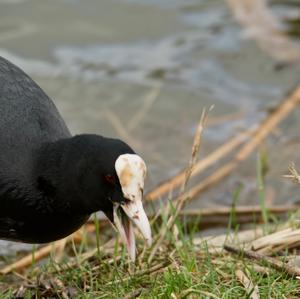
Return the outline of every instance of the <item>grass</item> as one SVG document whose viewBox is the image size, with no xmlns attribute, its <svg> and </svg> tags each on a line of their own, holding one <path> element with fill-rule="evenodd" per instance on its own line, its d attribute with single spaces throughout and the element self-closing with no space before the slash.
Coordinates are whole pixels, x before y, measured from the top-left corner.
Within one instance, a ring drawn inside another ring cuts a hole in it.
<svg viewBox="0 0 300 299">
<path fill-rule="evenodd" d="M 268 210 L 266 209 L 265 198 L 265 189 L 264 182 L 268 167 L 267 162 L 267 157 L 266 153 L 262 153 L 260 152 L 257 157 L 257 184 L 259 200 L 261 208 L 263 220 L 266 225 L 269 221 L 269 219 Z"/>
<path fill-rule="evenodd" d="M 87 235 L 80 244 L 73 243 L 68 245 L 65 250 L 66 255 L 64 260 L 59 263 L 54 262 L 51 258 L 42 264 L 34 264 L 21 275 L 14 273 L 2 277 L 0 287 L 1 293 L 0 298 L 14 298 L 18 296 L 24 298 L 144 298 L 255 298 L 249 289 L 245 287 L 235 273 L 240 270 L 258 287 L 260 298 L 300 298 L 300 285 L 299 280 L 292 278 L 285 273 L 273 269 L 239 256 L 232 255 L 223 250 L 214 252 L 210 244 L 205 241 L 195 247 L 193 240 L 198 237 L 196 233 L 183 226 L 180 222 L 176 221 L 173 231 L 169 231 L 166 236 L 151 264 L 146 264 L 149 251 L 144 251 L 139 241 L 139 256 L 135 265 L 129 262 L 125 251 L 119 244 L 117 240 L 106 250 L 101 249 L 88 259 L 82 260 L 81 255 L 97 245 L 96 236 Z M 160 225 L 154 225 L 154 232 L 160 232 Z M 260 267 L 261 271 L 256 270 L 258 264 L 264 267 Z M 69 263 L 71 258 L 73 265 Z M 187 236 L 186 231 L 190 231 Z"/>
</svg>

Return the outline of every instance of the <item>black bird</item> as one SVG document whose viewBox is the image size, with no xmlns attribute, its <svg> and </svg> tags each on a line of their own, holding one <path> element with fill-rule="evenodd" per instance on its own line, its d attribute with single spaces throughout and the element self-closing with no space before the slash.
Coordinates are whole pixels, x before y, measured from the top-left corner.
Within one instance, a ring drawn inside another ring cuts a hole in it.
<svg viewBox="0 0 300 299">
<path fill-rule="evenodd" d="M 135 243 L 132 222 L 138 227 L 149 245 L 151 241 L 151 229 L 142 205 L 142 198 L 146 168 L 144 161 L 123 141 L 90 134 L 72 136 L 54 104 L 51 100 L 35 82 L 19 68 L 0 56 L 0 239 L 31 243 L 43 243 L 53 241 L 64 237 L 72 233 L 85 223 L 91 214 L 101 210 L 118 229 L 132 259 L 135 259 Z"/>
</svg>

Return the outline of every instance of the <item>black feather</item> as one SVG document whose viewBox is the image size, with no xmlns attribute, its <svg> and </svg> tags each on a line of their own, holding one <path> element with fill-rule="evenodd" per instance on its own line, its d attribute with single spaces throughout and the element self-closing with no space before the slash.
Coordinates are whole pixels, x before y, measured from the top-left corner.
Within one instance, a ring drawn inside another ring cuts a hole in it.
<svg viewBox="0 0 300 299">
<path fill-rule="evenodd" d="M 95 135 L 80 135 L 72 137 L 64 121 L 57 110 L 54 104 L 34 81 L 15 65 L 0 57 L 0 225 L 0 238 L 11 240 L 34 243 L 49 242 L 66 236 L 80 227 L 94 211 L 103 210 L 111 219 L 112 215 L 112 207 L 111 198 L 116 189 L 120 189 L 119 183 L 113 187 L 102 181 L 103 175 L 110 174 L 116 176 L 114 164 L 118 156 L 125 153 L 133 153 L 132 149 L 122 141 Z"/>
</svg>

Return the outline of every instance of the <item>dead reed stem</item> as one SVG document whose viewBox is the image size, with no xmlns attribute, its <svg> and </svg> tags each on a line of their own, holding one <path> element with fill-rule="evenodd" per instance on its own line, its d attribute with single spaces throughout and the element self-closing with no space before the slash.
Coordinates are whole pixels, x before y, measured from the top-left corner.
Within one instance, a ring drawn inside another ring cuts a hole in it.
<svg viewBox="0 0 300 299">
<path fill-rule="evenodd" d="M 191 209 L 185 210 L 180 212 L 180 215 L 187 216 L 199 216 L 203 217 L 208 216 L 208 217 L 213 216 L 229 216 L 232 211 L 232 207 L 222 206 L 217 206 L 217 207 L 198 209 Z M 278 214 L 290 212 L 294 212 L 300 209 L 300 205 L 276 205 L 272 206 L 266 206 L 266 207 L 270 213 L 274 214 Z M 252 205 L 254 206 L 239 206 L 235 207 L 235 211 L 234 211 L 237 216 L 240 215 L 240 216 L 247 215 L 253 215 L 257 213 L 261 213 L 261 206 L 257 205 Z"/>
<path fill-rule="evenodd" d="M 234 246 L 224 245 L 224 249 L 229 252 L 240 256 L 248 258 L 252 260 L 257 261 L 275 269 L 285 273 L 292 277 L 296 277 L 296 278 L 300 277 L 300 268 L 296 266 L 292 266 L 287 264 L 286 263 L 272 257 L 269 257 L 264 255 L 260 253 L 255 252 L 251 250 L 247 250 L 247 251 L 233 247 Z"/>
<path fill-rule="evenodd" d="M 191 200 L 210 187 L 214 185 L 226 177 L 240 165 L 240 163 L 247 159 L 251 154 L 257 147 L 276 127 L 279 123 L 289 115 L 289 113 L 293 111 L 300 102 L 300 85 L 281 102 L 278 105 L 258 127 L 253 134 L 251 139 L 240 149 L 231 161 L 224 165 L 215 172 L 202 181 L 194 187 L 179 196 L 176 200 L 176 202 L 181 201 L 183 197 Z"/>
<path fill-rule="evenodd" d="M 298 172 L 295 167 L 294 163 L 291 163 L 289 166 L 289 170 L 290 174 L 288 175 L 284 175 L 285 178 L 287 178 L 291 179 L 297 183 L 300 184 L 300 176 Z"/>
<path fill-rule="evenodd" d="M 228 155 L 236 148 L 242 144 L 243 142 L 247 140 L 253 131 L 251 129 L 237 135 L 224 144 L 222 145 L 206 157 L 195 164 L 192 170 L 191 177 L 193 177 L 199 174 L 209 167 Z M 183 183 L 187 169 L 186 167 L 170 179 L 160 184 L 155 188 L 149 192 L 145 196 L 145 200 L 153 201 L 162 198 L 166 194 L 175 189 Z"/>
<path fill-rule="evenodd" d="M 0 270 L 0 273 L 3 275 L 7 274 L 13 271 L 19 271 L 27 267 L 32 264 L 33 258 L 33 254 L 31 253 L 17 261 L 13 263 L 8 265 Z M 55 252 L 56 250 L 60 250 L 63 245 L 64 247 L 64 245 L 66 241 L 67 240 L 63 239 L 62 240 L 55 242 L 52 244 L 43 247 L 38 250 L 34 253 L 34 261 L 38 261 L 49 255 L 51 252 Z"/>
<path fill-rule="evenodd" d="M 191 177 L 193 177 L 200 173 L 226 156 L 239 146 L 251 136 L 251 139 L 239 151 L 231 161 L 219 169 L 213 174 L 202 181 L 188 192 L 183 195 L 192 198 L 196 196 L 201 192 L 207 189 L 218 182 L 232 172 L 239 164 L 241 162 L 248 158 L 253 151 L 276 127 L 300 102 L 300 86 L 298 86 L 290 95 L 277 105 L 277 107 L 257 126 L 256 130 L 250 129 L 234 137 L 206 157 L 195 164 L 191 173 Z M 175 189 L 184 182 L 187 167 L 170 179 L 162 183 L 145 195 L 145 199 L 149 201 L 154 201 L 160 199 L 167 193 Z"/>
<path fill-rule="evenodd" d="M 233 211 L 231 207 L 218 207 L 199 209 L 194 209 L 184 210 L 179 213 L 179 219 L 184 220 L 187 224 L 191 223 L 194 229 L 197 227 L 201 230 L 211 227 L 226 227 L 233 212 L 234 214 L 235 218 L 235 224 L 263 223 L 263 219 L 261 211 L 261 206 L 257 205 L 253 206 L 237 206 Z M 279 218 L 287 217 L 289 213 L 295 212 L 300 209 L 300 205 L 281 205 L 271 206 L 269 205 L 265 207 L 271 215 L 275 215 Z"/>
<path fill-rule="evenodd" d="M 193 143 L 191 157 L 189 164 L 189 166 L 186 170 L 185 177 L 181 190 L 184 192 L 190 177 L 198 156 L 198 152 L 200 148 L 201 140 L 202 135 L 207 118 L 208 114 L 204 108 L 202 113 L 200 121 L 197 127 Z M 171 216 L 168 221 L 166 225 L 162 228 L 158 238 L 154 244 L 150 253 L 148 260 L 150 264 L 154 256 L 164 239 L 168 231 L 172 228 L 179 213 L 182 209 L 187 199 L 183 198 L 177 202 L 175 206 L 175 212 Z M 167 210 L 169 210 L 170 206 L 168 203 Z M 213 108 L 211 107 L 209 111 Z"/>
<path fill-rule="evenodd" d="M 253 283 L 242 270 L 239 269 L 235 271 L 235 273 L 237 277 L 240 282 L 244 287 L 247 294 L 248 294 L 248 298 L 253 299 L 258 299 L 260 298 L 259 293 L 258 286 L 253 284 Z"/>
<path fill-rule="evenodd" d="M 290 227 L 283 230 L 280 230 L 274 233 L 261 237 L 254 241 L 251 245 L 251 249 L 264 254 L 269 253 L 274 254 L 288 249 L 297 248 L 300 244 L 300 229 L 292 228 L 294 227 Z"/>
</svg>

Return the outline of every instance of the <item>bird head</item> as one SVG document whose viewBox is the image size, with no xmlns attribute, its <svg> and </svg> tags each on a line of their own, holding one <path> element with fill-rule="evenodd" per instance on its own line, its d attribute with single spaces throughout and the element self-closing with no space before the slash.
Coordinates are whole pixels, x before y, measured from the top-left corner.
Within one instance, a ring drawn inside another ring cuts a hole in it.
<svg viewBox="0 0 300 299">
<path fill-rule="evenodd" d="M 144 184 L 147 170 L 146 165 L 142 158 L 138 155 L 125 143 L 119 140 L 95 136 L 96 135 L 86 135 L 81 137 L 82 144 L 81 149 L 87 153 L 84 155 L 80 154 L 82 158 L 78 170 L 81 189 L 78 193 L 84 195 L 84 202 L 90 207 L 90 211 L 102 210 L 113 225 L 117 228 L 132 260 L 134 260 L 136 252 L 135 244 L 134 225 L 138 228 L 148 245 L 151 245 L 151 230 L 150 225 L 142 204 Z"/>
<path fill-rule="evenodd" d="M 98 211 L 102 211 L 119 232 L 122 240 L 125 244 L 132 260 L 135 260 L 135 246 L 134 225 L 138 228 L 149 246 L 151 242 L 151 228 L 143 207 L 142 201 L 144 184 L 146 173 L 146 165 L 142 158 L 138 155 L 123 141 L 91 134 L 81 134 L 68 139 L 58 141 L 49 146 L 45 146 L 37 162 L 39 182 L 39 189 L 47 196 L 52 196 L 57 199 L 50 201 L 63 204 L 62 210 L 80 216 L 86 216 Z"/>
</svg>

